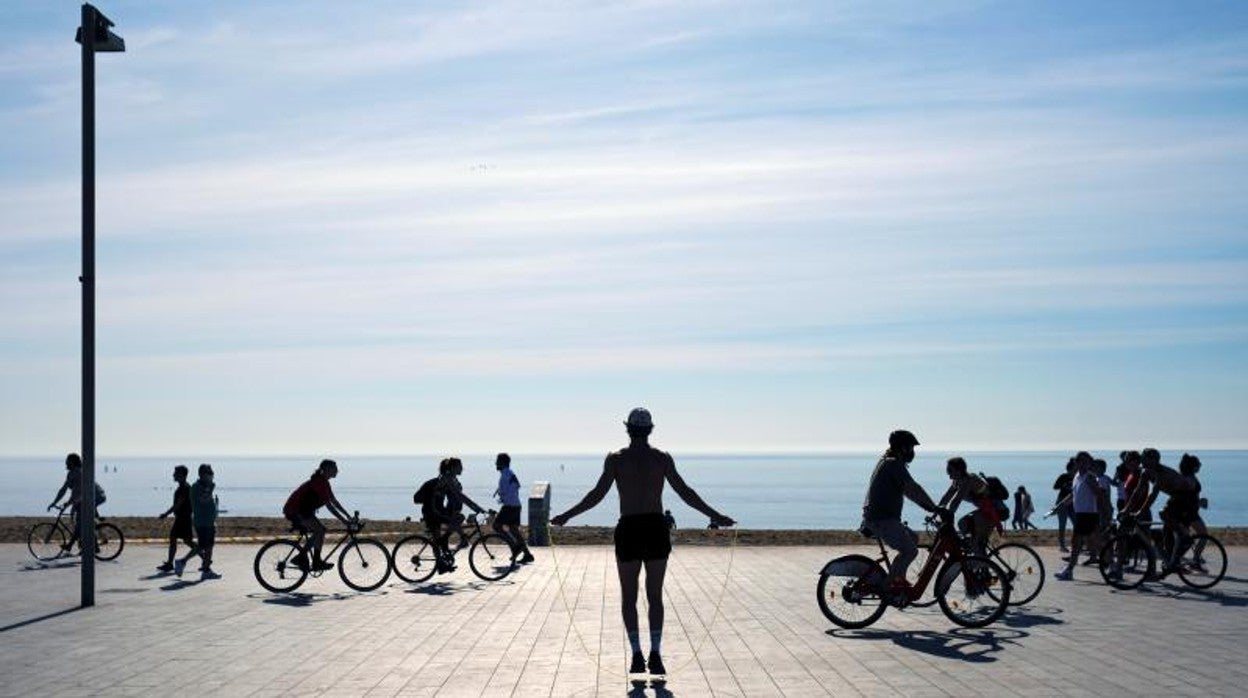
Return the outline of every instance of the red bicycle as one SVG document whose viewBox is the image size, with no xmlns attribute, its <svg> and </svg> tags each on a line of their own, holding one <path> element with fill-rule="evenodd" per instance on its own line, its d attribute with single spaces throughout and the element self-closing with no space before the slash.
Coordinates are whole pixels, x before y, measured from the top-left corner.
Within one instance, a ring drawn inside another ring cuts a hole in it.
<svg viewBox="0 0 1248 698">
<path fill-rule="evenodd" d="M 962 626 L 976 628 L 991 624 L 1001 617 L 1009 603 L 1011 587 L 1008 572 L 989 558 L 965 554 L 951 521 L 940 521 L 928 557 L 911 585 L 900 593 L 889 589 L 890 556 L 882 541 L 864 529 L 864 535 L 875 539 L 880 549 L 880 556 L 874 559 L 860 554 L 845 555 L 828 562 L 821 571 L 817 591 L 820 609 L 827 618 L 842 628 L 855 629 L 869 626 L 881 617 L 889 604 L 902 609 L 921 598 L 930 583 L 935 583 L 934 593 L 942 611 L 951 621 Z"/>
</svg>

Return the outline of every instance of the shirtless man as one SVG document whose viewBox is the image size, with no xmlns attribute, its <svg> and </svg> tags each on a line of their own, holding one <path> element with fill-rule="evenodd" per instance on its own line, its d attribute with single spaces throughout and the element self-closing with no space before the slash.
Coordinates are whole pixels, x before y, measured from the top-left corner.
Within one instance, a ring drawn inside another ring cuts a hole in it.
<svg viewBox="0 0 1248 698">
<path fill-rule="evenodd" d="M 632 653 L 630 673 L 648 672 L 654 675 L 666 674 L 661 657 L 661 641 L 664 612 L 662 590 L 671 543 L 661 499 L 665 480 L 687 504 L 709 517 L 713 526 L 732 526 L 735 521 L 711 508 L 680 476 L 671 455 L 649 446 L 648 439 L 653 427 L 652 417 L 645 408 L 631 410 L 625 425 L 630 439 L 629 447 L 606 456 L 603 473 L 594 488 L 576 505 L 550 520 L 553 525 L 563 526 L 572 518 L 596 506 L 615 484 L 618 491 L 621 515 L 614 534 L 617 569 L 622 591 L 622 614 Z M 651 647 L 647 665 L 641 651 L 638 616 L 636 607 L 642 566 L 646 569 L 646 590 Z"/>
</svg>

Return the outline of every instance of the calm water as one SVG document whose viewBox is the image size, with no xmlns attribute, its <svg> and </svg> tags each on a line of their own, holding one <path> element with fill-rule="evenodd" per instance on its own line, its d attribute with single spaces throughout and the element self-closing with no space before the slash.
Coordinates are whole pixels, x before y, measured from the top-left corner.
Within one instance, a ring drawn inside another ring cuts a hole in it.
<svg viewBox="0 0 1248 698">
<path fill-rule="evenodd" d="M 707 501 L 748 528 L 850 528 L 857 525 L 864 491 L 877 454 L 840 453 L 823 455 L 675 456 L 682 475 Z M 397 519 L 417 513 L 410 496 L 419 483 L 436 472 L 437 457 L 337 457 L 341 471 L 333 486 L 340 500 L 350 509 L 358 509 L 364 518 Z M 221 505 L 228 515 L 278 516 L 288 493 L 311 473 L 319 459 L 314 457 L 223 457 L 213 459 Z M 97 464 L 97 477 L 109 495 L 101 510 L 107 515 L 157 515 L 171 505 L 172 466 L 181 461 L 169 458 L 100 458 Z M 1042 527 L 1055 524 L 1042 518 L 1054 501 L 1051 486 L 1070 453 L 1011 452 L 1007 453 L 964 453 L 973 469 L 1001 477 L 1012 492 L 1021 483 L 1032 495 L 1038 512 L 1032 520 Z M 1248 451 L 1203 451 L 1201 479 L 1211 506 L 1203 513 L 1209 525 L 1248 525 Z M 0 459 L 0 515 L 36 515 L 42 513 L 64 478 L 63 457 Z M 601 474 L 602 456 L 513 455 L 513 467 L 527 490 L 535 480 L 552 483 L 553 507 L 557 513 L 579 500 Z M 492 456 L 466 456 L 463 480 L 467 494 L 484 506 L 496 506 L 491 497 L 497 482 Z M 912 474 L 937 499 L 948 484 L 943 465 L 949 454 L 923 453 L 910 465 Z M 614 490 L 597 507 L 574 521 L 583 524 L 611 524 L 619 514 Z M 681 526 L 705 526 L 705 518 L 685 505 L 669 488 L 664 500 Z M 905 515 L 915 525 L 921 520 L 921 510 L 908 503 Z M 1180 451 L 1163 451 L 1163 462 L 1176 465 Z M 1113 465 L 1117 462 L 1116 452 L 1094 453 Z M 193 480 L 196 462 L 189 462 Z"/>
</svg>

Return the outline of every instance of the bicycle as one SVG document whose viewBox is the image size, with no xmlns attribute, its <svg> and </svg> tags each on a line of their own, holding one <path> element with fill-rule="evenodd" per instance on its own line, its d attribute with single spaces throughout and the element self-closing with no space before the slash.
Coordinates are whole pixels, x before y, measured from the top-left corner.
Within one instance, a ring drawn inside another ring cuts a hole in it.
<svg viewBox="0 0 1248 698">
<path fill-rule="evenodd" d="M 516 567 L 516 554 L 510 541 L 500 533 L 484 533 L 476 513 L 470 515 L 451 534 L 460 536 L 455 545 L 447 544 L 451 564 L 456 553 L 465 547 L 469 547 L 469 563 L 473 573 L 485 581 L 498 581 L 510 574 Z M 412 534 L 395 543 L 391 557 L 393 561 L 395 574 L 400 578 L 410 583 L 425 582 L 437 572 L 437 551 L 432 539 L 422 534 Z M 487 522 L 492 521 L 495 511 L 489 509 Z M 462 530 L 465 525 L 469 528 L 467 534 Z"/>
<path fill-rule="evenodd" d="M 1009 605 L 1020 606 L 1028 604 L 1037 597 L 1044 585 L 1047 575 L 1043 561 L 1035 550 L 1026 544 L 1015 542 L 993 543 L 989 541 L 986 546 L 985 557 L 995 562 L 1006 571 L 1011 590 Z M 913 584 L 920 569 L 930 555 L 931 544 L 919 545 L 919 554 L 907 572 L 907 579 Z M 909 604 L 918 607 L 926 607 L 936 603 L 935 595 L 926 593 Z M 973 539 L 969 534 L 960 534 L 959 540 L 965 553 L 974 554 Z M 932 534 L 932 529 L 928 526 L 928 532 Z"/>
<path fill-rule="evenodd" d="M 1011 589 L 1006 571 L 998 564 L 987 558 L 964 553 L 950 520 L 940 522 L 928 557 L 919 570 L 915 583 L 904 590 L 890 590 L 887 570 L 892 564 L 884 542 L 864 529 L 863 534 L 877 541 L 881 555 L 875 559 L 859 554 L 842 556 L 827 563 L 821 571 L 817 589 L 818 604 L 825 616 L 840 627 L 850 629 L 867 627 L 880 618 L 889 604 L 901 610 L 921 598 L 929 583 L 935 578 L 935 597 L 945 615 L 956 624 L 974 628 L 984 627 L 999 619 L 1009 603 Z"/>
<path fill-rule="evenodd" d="M 1109 538 L 1098 553 L 1098 566 L 1105 582 L 1116 589 L 1129 590 L 1137 588 L 1145 581 L 1161 580 L 1173 570 L 1185 584 L 1196 589 L 1207 589 L 1218 583 L 1225 574 L 1227 563 L 1225 548 L 1216 538 L 1207 534 L 1197 534 L 1191 537 L 1174 567 L 1157 572 L 1157 559 L 1170 560 L 1171 551 L 1179 544 L 1173 531 L 1158 534 L 1152 528 L 1154 522 L 1142 523 L 1132 516 L 1120 515 L 1109 529 Z"/>
<path fill-rule="evenodd" d="M 64 520 L 66 513 L 72 506 L 68 503 L 57 508 L 57 516 L 54 522 L 40 522 L 33 525 L 28 533 L 27 546 L 31 554 L 39 561 L 51 561 L 72 554 L 72 547 L 66 542 L 74 538 L 75 532 Z M 97 512 L 95 529 L 96 547 L 93 555 L 97 560 L 108 561 L 118 557 L 125 545 L 125 538 L 120 528 L 109 522 Z"/>
<path fill-rule="evenodd" d="M 315 568 L 309 532 L 293 525 L 290 530 L 299 534 L 297 539 L 277 538 L 265 543 L 256 554 L 253 566 L 255 577 L 262 587 L 274 593 L 286 593 L 294 591 L 309 577 L 320 577 L 324 570 Z M 357 536 L 364 526 L 357 511 L 348 523 L 343 535 L 322 558 L 329 559 L 341 548 L 337 561 L 339 576 L 348 587 L 361 592 L 372 591 L 382 586 L 389 577 L 391 566 L 389 552 L 379 540 Z M 296 556 L 302 556 L 303 565 L 296 562 Z"/>
</svg>

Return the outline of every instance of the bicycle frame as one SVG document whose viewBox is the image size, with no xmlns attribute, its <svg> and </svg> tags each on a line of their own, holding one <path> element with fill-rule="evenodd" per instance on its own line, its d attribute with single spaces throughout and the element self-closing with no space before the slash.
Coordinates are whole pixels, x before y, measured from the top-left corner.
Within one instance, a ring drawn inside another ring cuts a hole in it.
<svg viewBox="0 0 1248 698">
<path fill-rule="evenodd" d="M 938 570 L 944 563 L 947 558 L 957 560 L 963 557 L 961 546 L 951 524 L 944 524 L 937 530 L 931 551 L 916 580 L 909 589 L 907 596 L 910 601 L 915 601 L 921 598 L 927 587 Z M 892 560 L 883 541 L 877 537 L 875 539 L 881 550 L 881 561 L 885 563 L 886 568 L 891 571 L 892 567 Z"/>
</svg>

